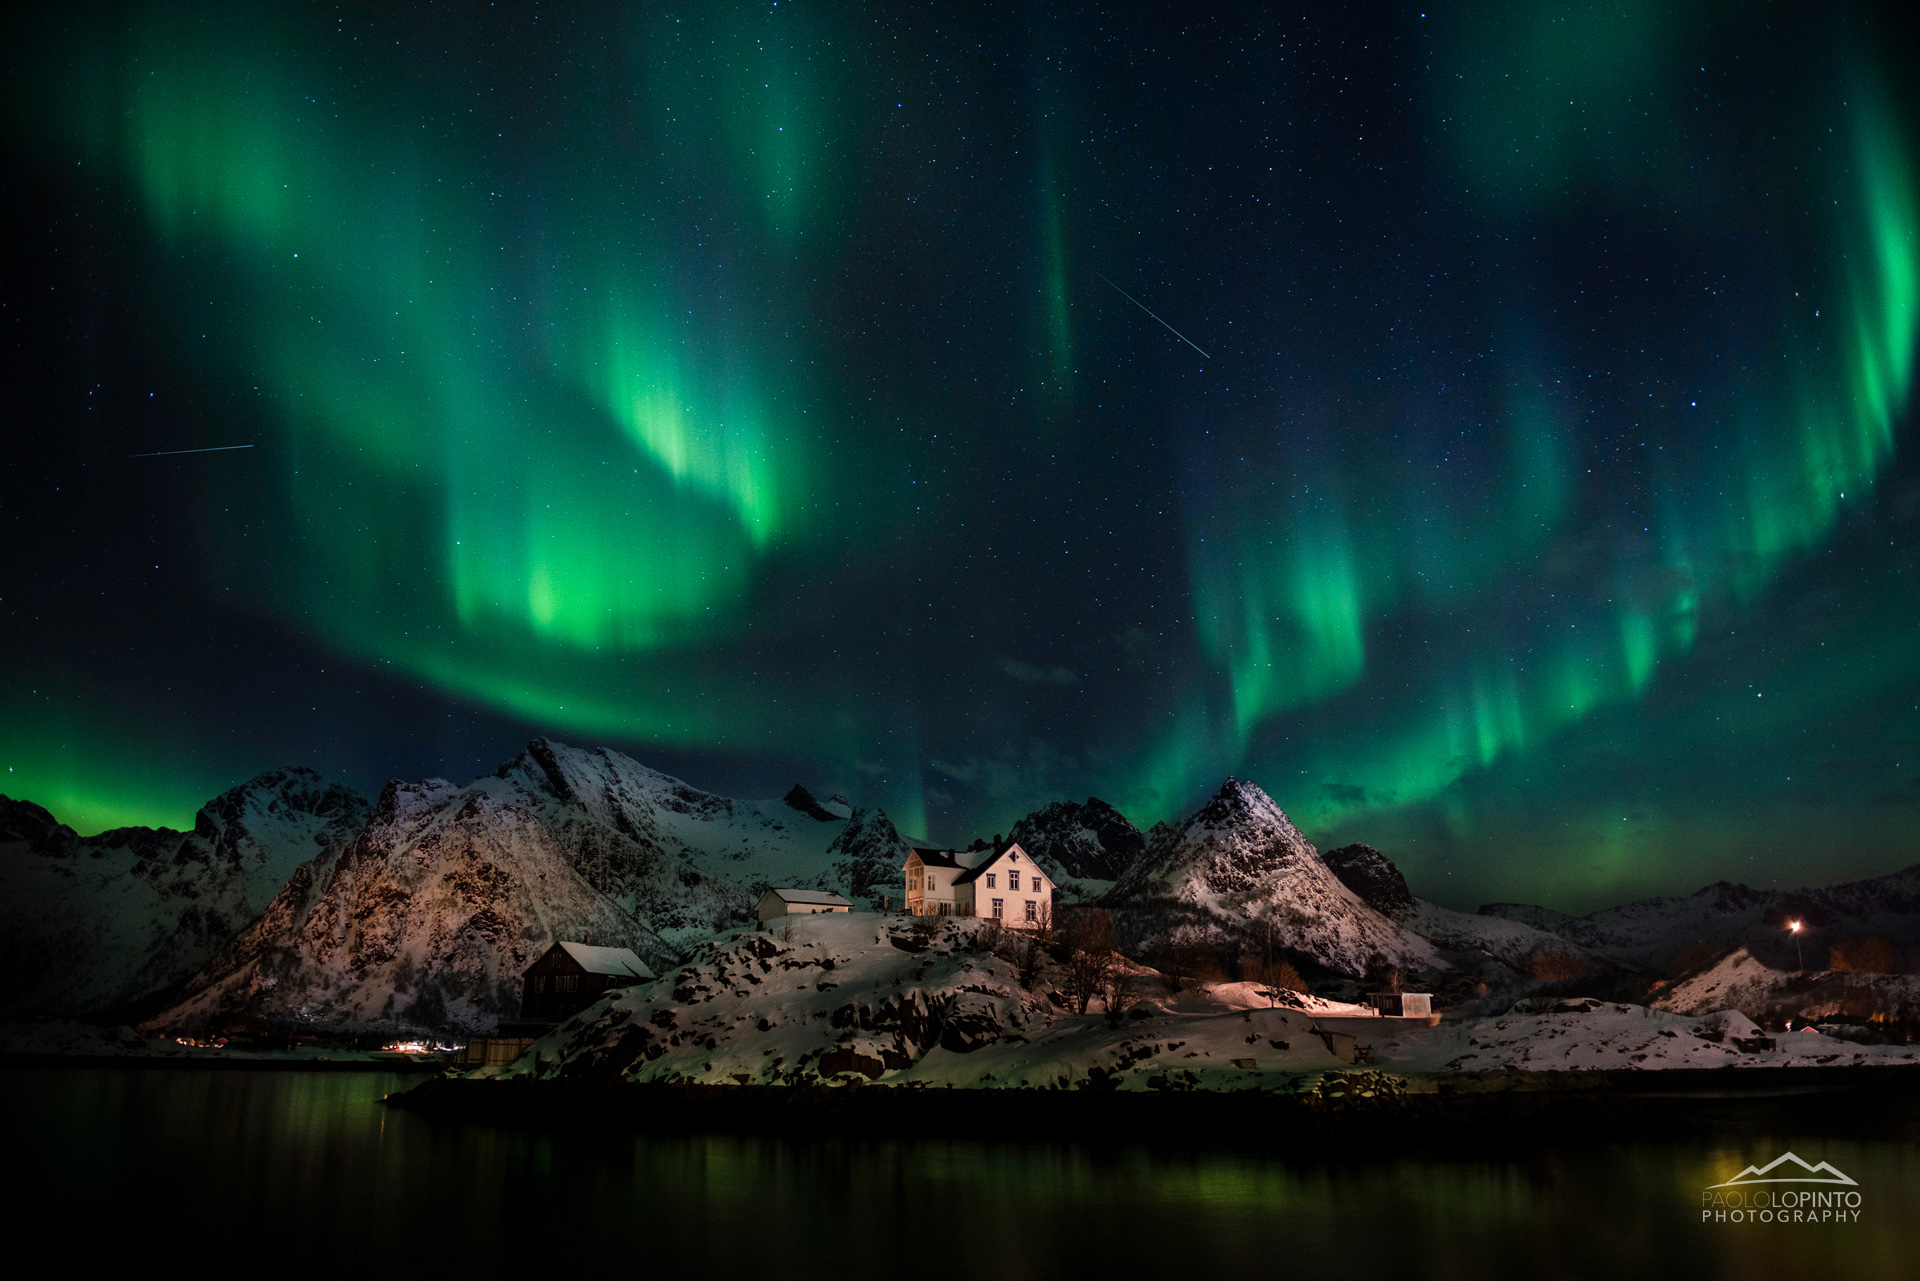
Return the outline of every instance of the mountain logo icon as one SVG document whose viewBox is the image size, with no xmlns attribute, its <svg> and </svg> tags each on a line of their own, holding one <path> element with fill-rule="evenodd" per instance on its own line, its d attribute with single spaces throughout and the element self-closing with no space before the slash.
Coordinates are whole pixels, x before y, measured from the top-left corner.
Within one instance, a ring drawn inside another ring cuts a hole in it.
<svg viewBox="0 0 1920 1281">
<path fill-rule="evenodd" d="M 1854 1180 L 1825 1161 L 1811 1165 L 1790 1151 L 1762 1167 L 1748 1166 L 1733 1178 L 1723 1183 L 1711 1185 L 1712 1188 L 1734 1188 L 1779 1183 L 1813 1183 L 1852 1187 L 1858 1185 Z M 1783 1167 L 1785 1172 L 1774 1174 Z"/>
</svg>

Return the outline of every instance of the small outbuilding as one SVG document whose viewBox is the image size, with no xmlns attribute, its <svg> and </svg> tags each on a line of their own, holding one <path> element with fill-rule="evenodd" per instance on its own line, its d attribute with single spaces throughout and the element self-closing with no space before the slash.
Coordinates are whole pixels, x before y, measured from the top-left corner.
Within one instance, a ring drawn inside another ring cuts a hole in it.
<svg viewBox="0 0 1920 1281">
<path fill-rule="evenodd" d="M 758 899 L 757 912 L 761 925 L 785 916 L 849 912 L 853 904 L 847 899 L 831 892 L 788 888 L 770 888 Z"/>
<path fill-rule="evenodd" d="M 1387 993 L 1368 993 L 1367 1000 L 1383 1017 L 1430 1018 L 1432 1014 L 1432 995 L 1425 993 L 1411 993 L 1391 992 Z"/>
<path fill-rule="evenodd" d="M 580 1011 L 610 989 L 651 981 L 656 976 L 630 949 L 598 946 L 579 942 L 559 941 L 533 963 L 523 977 L 522 1020 L 556 1022 Z"/>
</svg>

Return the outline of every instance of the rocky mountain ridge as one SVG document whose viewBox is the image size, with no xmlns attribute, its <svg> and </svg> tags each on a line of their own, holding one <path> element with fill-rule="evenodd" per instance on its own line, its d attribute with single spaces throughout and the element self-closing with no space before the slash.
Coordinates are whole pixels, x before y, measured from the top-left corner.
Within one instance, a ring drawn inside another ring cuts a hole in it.
<svg viewBox="0 0 1920 1281">
<path fill-rule="evenodd" d="M 1722 880 L 1690 895 L 1640 900 L 1577 917 L 1528 904 L 1494 903 L 1481 906 L 1479 915 L 1521 923 L 1560 937 L 1584 949 L 1638 969 L 1668 971 L 1690 949 L 1717 948 L 1723 953 L 1741 946 L 1779 968 L 1798 967 L 1801 957 L 1817 967 L 1826 963 L 1828 950 L 1836 943 L 1865 936 L 1881 937 L 1906 955 L 1906 964 L 1920 962 L 1920 863 L 1888 874 L 1824 887 L 1768 891 Z M 1785 926 L 1792 919 L 1805 925 L 1798 953 Z"/>
<path fill-rule="evenodd" d="M 519 1009 L 521 973 L 554 939 L 591 937 L 607 945 L 630 947 L 653 967 L 672 965 L 689 944 L 751 918 L 753 901 L 769 884 L 828 889 L 863 900 L 892 886 L 906 849 L 883 812 L 850 811 L 844 820 L 799 787 L 778 801 L 743 801 L 707 793 L 613 751 L 576 749 L 541 738 L 487 777 L 462 787 L 440 779 L 388 784 L 365 829 L 336 855 L 304 866 L 266 912 L 190 984 L 184 1000 L 155 1021 L 157 1026 L 199 1027 L 244 1015 L 330 1027 L 421 1026 L 483 1031 Z"/>
<path fill-rule="evenodd" d="M 198 812 L 192 832 L 130 826 L 82 839 L 37 804 L 0 799 L 0 960 L 14 980 L 0 1003 L 0 1017 L 58 1014 L 108 1016 L 130 1012 L 185 982 L 264 909 L 303 863 L 341 848 L 367 821 L 368 804 L 360 795 L 305 768 L 273 770 L 220 794 Z"/>
</svg>

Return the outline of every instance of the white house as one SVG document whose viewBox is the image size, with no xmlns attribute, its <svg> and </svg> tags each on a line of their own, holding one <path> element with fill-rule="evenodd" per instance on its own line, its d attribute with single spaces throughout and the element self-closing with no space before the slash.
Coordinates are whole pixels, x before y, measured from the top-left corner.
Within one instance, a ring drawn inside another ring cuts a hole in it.
<svg viewBox="0 0 1920 1281">
<path fill-rule="evenodd" d="M 758 917 L 762 924 L 784 916 L 849 912 L 852 906 L 851 902 L 843 897 L 829 892 L 787 888 L 770 888 L 761 896 L 756 905 Z"/>
<path fill-rule="evenodd" d="M 913 848 L 903 866 L 906 910 L 912 915 L 955 915 L 997 919 L 1014 928 L 1035 928 L 1052 919 L 1054 885 L 1016 842 L 993 851 L 969 852 Z"/>
</svg>

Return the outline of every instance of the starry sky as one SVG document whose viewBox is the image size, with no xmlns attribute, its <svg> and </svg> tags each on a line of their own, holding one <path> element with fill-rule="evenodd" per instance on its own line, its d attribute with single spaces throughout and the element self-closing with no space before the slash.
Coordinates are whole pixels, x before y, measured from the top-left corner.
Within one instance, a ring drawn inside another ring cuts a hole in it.
<svg viewBox="0 0 1920 1281">
<path fill-rule="evenodd" d="M 208 796 L 267 767 L 305 763 L 372 793 L 388 776 L 471 778 L 539 735 L 614 748 L 727 795 L 777 795 L 796 779 L 886 808 L 905 832 L 961 843 L 1049 800 L 1101 795 L 1142 826 L 1186 812 L 1230 772 L 1262 784 L 1315 841 L 1374 843 L 1438 902 L 1522 899 L 1579 911 L 1723 878 L 1798 886 L 1920 862 L 1920 467 L 1910 438 L 1920 287 L 1920 128 L 1913 43 L 1893 7 L 1652 3 L 1261 7 L 888 5 L 57 5 L 3 20 L 5 465 L 0 485 L 0 791 L 37 800 L 84 833 L 129 823 L 185 825 Z"/>
</svg>

